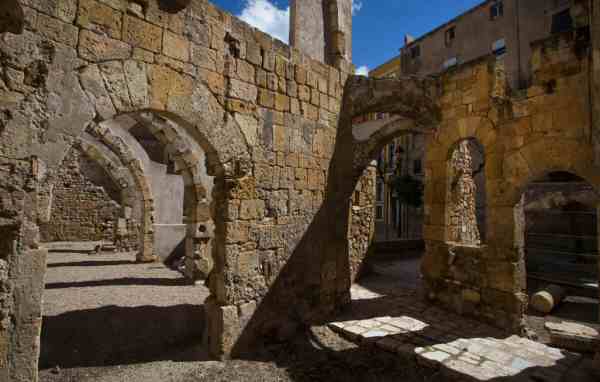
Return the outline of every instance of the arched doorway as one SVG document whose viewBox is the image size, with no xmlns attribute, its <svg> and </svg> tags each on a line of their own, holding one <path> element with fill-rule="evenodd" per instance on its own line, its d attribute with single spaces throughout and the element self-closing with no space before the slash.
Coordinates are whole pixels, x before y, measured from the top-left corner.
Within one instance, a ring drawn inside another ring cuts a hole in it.
<svg viewBox="0 0 600 382">
<path fill-rule="evenodd" d="M 526 275 L 526 292 L 530 299 L 526 316 L 526 324 L 542 342 L 554 342 L 551 325 L 565 321 L 586 324 L 597 324 L 599 315 L 598 308 L 598 243 L 597 206 L 600 199 L 596 189 L 584 179 L 570 172 L 560 171 L 553 171 L 530 182 L 524 190 L 519 204 L 517 218 L 521 220 L 516 225 L 520 230 Z"/>
</svg>

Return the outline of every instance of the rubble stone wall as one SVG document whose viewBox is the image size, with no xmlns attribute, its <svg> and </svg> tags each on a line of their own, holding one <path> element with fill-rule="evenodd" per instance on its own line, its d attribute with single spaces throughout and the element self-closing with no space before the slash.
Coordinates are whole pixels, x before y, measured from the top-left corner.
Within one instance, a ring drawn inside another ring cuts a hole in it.
<svg viewBox="0 0 600 382">
<path fill-rule="evenodd" d="M 127 243 L 119 242 L 120 245 L 132 250 L 138 249 L 139 229 L 134 219 L 125 219 L 122 192 L 119 185 L 115 184 L 107 172 L 78 148 L 73 148 L 66 157 L 57 173 L 57 180 L 54 184 L 52 209 L 50 217 L 50 224 L 41 225 L 41 240 L 45 242 L 54 241 L 105 241 L 111 243 L 117 243 L 119 218 L 127 224 L 124 228 L 130 233 L 127 237 Z"/>
</svg>

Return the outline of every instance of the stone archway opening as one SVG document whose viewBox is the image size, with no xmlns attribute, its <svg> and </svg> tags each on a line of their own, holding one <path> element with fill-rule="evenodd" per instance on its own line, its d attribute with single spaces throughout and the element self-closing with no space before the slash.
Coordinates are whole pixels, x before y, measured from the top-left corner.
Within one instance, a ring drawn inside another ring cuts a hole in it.
<svg viewBox="0 0 600 382">
<path fill-rule="evenodd" d="M 451 245 L 462 246 L 480 246 L 485 242 L 486 234 L 486 219 L 485 154 L 483 146 L 474 138 L 467 138 L 456 142 L 449 152 L 446 201 L 446 242 Z"/>
<path fill-rule="evenodd" d="M 523 192 L 515 213 L 517 234 L 525 272 L 523 289 L 529 298 L 529 302 L 525 317 L 525 323 L 531 334 L 543 342 L 575 350 L 586 351 L 590 341 L 589 334 L 598 329 L 598 288 L 599 272 L 597 207 L 600 198 L 595 188 L 584 179 L 572 173 L 563 171 L 553 171 L 530 182 Z"/>
<path fill-rule="evenodd" d="M 40 369 L 45 370 L 58 366 L 62 368 L 133 363 L 156 360 L 171 347 L 192 342 L 201 343 L 205 328 L 204 300 L 211 294 L 204 283 L 189 282 L 204 279 L 212 269 L 215 231 L 213 220 L 215 208 L 213 201 L 214 181 L 208 170 L 210 161 L 200 146 L 178 122 L 151 112 L 139 112 L 92 125 L 81 137 L 73 150 L 95 152 L 87 146 L 93 141 L 106 146 L 111 153 L 121 153 L 113 159 L 138 176 L 130 182 L 138 184 L 142 192 L 132 196 L 124 195 L 123 200 L 136 201 L 140 211 L 151 211 L 142 216 L 139 233 L 143 238 L 138 251 L 124 253 L 118 242 L 114 245 L 116 252 L 86 253 L 55 253 L 49 255 L 43 304 L 43 326 L 41 340 Z M 54 188 L 52 209 L 60 208 L 61 182 L 68 182 L 68 177 L 58 176 Z M 110 182 L 118 172 L 115 164 L 104 166 L 115 170 L 94 173 L 96 181 Z M 70 188 L 63 191 L 66 196 L 81 201 Z M 172 270 L 165 266 L 174 257 Z M 165 221 L 165 215 L 177 219 L 177 221 Z M 65 164 L 67 170 L 73 167 Z"/>
</svg>

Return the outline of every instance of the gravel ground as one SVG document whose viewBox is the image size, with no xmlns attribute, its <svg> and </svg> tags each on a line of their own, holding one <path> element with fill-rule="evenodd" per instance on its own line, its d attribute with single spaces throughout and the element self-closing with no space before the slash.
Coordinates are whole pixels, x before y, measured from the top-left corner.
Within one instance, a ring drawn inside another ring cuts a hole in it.
<svg viewBox="0 0 600 382">
<path fill-rule="evenodd" d="M 131 253 L 103 254 L 51 253 L 48 260 L 44 298 L 40 364 L 41 369 L 48 369 L 57 366 L 64 368 L 118 365 L 162 360 L 165 347 L 186 345 L 200 342 L 204 326 L 203 300 L 208 296 L 208 289 L 202 285 L 187 285 L 179 273 L 168 269 L 161 264 L 135 264 Z"/>
<path fill-rule="evenodd" d="M 195 286 L 186 284 L 179 273 L 171 270 L 159 263 L 139 264 L 134 262 L 135 254 L 127 253 L 80 254 L 76 253 L 50 253 L 48 257 L 48 266 L 45 282 L 43 315 L 48 316 L 55 316 L 68 312 L 108 306 L 133 307 L 146 306 L 167 307 L 175 305 L 201 305 L 210 292 L 203 285 Z"/>
<path fill-rule="evenodd" d="M 44 300 L 44 321 L 40 378 L 40 382 L 127 382 L 268 381 L 438 381 L 431 371 L 421 369 L 411 360 L 401 361 L 398 357 L 376 349 L 358 347 L 325 327 L 307 328 L 290 343 L 259 346 L 253 359 L 218 362 L 210 360 L 205 351 L 196 344 L 201 343 L 199 335 L 203 326 L 201 303 L 208 293 L 205 287 L 184 285 L 178 273 L 169 270 L 159 264 L 136 264 L 131 262 L 133 254 L 105 254 L 95 255 L 50 253 Z M 178 337 L 181 341 L 173 341 L 173 337 Z"/>
<path fill-rule="evenodd" d="M 137 382 L 238 382 L 263 382 L 280 381 L 284 382 L 325 381 L 374 382 L 391 382 L 444 381 L 430 370 L 418 367 L 413 361 L 400 359 L 395 355 L 376 349 L 359 348 L 355 345 L 343 339 L 325 327 L 313 327 L 297 337 L 292 343 L 271 345 L 259 351 L 254 360 L 234 360 L 222 362 L 210 361 L 165 361 L 123 366 L 84 368 L 61 370 L 56 373 L 48 370 L 42 372 L 40 382 L 116 382 L 120 381 Z"/>
</svg>

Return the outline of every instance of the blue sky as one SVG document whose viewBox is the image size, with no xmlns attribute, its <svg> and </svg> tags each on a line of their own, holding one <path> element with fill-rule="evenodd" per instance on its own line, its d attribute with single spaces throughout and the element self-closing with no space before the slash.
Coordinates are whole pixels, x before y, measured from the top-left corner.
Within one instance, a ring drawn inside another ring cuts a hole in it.
<svg viewBox="0 0 600 382">
<path fill-rule="evenodd" d="M 418 37 L 474 6 L 480 4 L 483 0 L 354 0 L 353 61 L 363 74 L 366 69 L 372 69 L 397 55 L 399 49 L 403 44 L 404 35 L 409 34 Z M 289 29 L 289 0 L 210 0 L 216 5 L 240 17 L 251 24 L 264 31 L 286 41 Z"/>
</svg>

